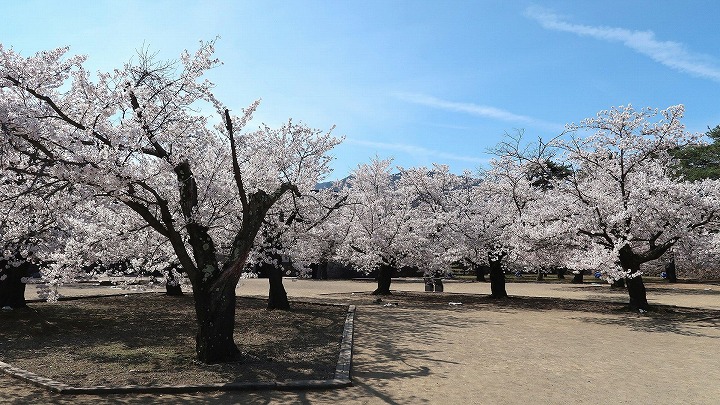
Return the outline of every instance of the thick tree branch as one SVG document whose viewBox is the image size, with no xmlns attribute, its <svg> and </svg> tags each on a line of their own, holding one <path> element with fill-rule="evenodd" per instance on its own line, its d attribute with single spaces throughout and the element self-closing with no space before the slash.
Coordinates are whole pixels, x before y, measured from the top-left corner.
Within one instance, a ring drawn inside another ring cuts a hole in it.
<svg viewBox="0 0 720 405">
<path fill-rule="evenodd" d="M 244 212 L 248 209 L 248 201 L 242 178 L 242 174 L 240 168 L 236 148 L 235 137 L 232 120 L 228 109 L 224 110 L 225 125 L 228 132 L 230 143 L 232 162 L 233 175 Z"/>
</svg>

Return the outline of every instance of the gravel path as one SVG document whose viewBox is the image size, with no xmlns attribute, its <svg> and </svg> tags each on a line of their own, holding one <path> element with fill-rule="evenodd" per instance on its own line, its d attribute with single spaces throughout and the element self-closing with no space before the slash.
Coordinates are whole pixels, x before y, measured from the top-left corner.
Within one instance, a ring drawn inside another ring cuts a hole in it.
<svg viewBox="0 0 720 405">
<path fill-rule="evenodd" d="M 720 373 L 720 319 L 714 318 L 683 322 L 652 319 L 631 313 L 603 314 L 555 310 L 546 311 L 498 309 L 479 311 L 456 306 L 441 310 L 366 305 L 357 308 L 352 388 L 338 390 L 301 392 L 213 393 L 186 395 L 135 395 L 58 397 L 5 376 L 0 376 L 0 403 L 124 404 L 176 403 L 199 404 L 291 404 L 302 403 L 333 404 L 514 404 L 521 403 L 544 404 L 718 404 Z M 651 286 L 648 296 L 652 303 L 720 309 L 720 285 L 682 284 L 673 286 Z M 510 295 L 544 296 L 581 299 L 627 300 L 625 296 L 603 286 L 558 284 L 508 283 Z M 288 296 L 348 300 L 348 295 L 339 296 L 335 293 L 367 292 L 373 289 L 373 283 L 342 281 L 287 281 Z M 445 292 L 488 294 L 488 284 L 447 282 Z M 239 295 L 265 295 L 267 280 L 243 280 L 238 290 Z M 404 291 L 422 291 L 422 283 L 398 283 L 392 287 Z"/>
</svg>

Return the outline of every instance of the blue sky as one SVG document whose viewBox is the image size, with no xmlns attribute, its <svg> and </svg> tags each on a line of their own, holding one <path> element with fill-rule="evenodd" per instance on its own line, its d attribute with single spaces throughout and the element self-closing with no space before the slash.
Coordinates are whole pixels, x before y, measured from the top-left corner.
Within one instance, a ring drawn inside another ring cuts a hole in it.
<svg viewBox="0 0 720 405">
<path fill-rule="evenodd" d="M 209 73 L 221 100 L 236 111 L 258 98 L 263 99 L 254 124 L 278 124 L 290 117 L 321 129 L 337 125 L 336 133 L 347 138 L 335 151 L 335 179 L 374 156 L 395 157 L 395 163 L 404 167 L 446 163 L 456 172 L 483 166 L 489 157 L 486 151 L 501 140 L 504 133 L 523 128 L 527 137 L 551 137 L 562 131 L 564 124 L 595 115 L 599 110 L 621 105 L 664 108 L 676 104 L 685 104 L 687 129 L 701 132 L 720 123 L 720 31 L 716 28 L 720 9 L 719 1 L 577 1 L 395 1 L 391 0 L 335 1 L 33 1 L 1 0 L 3 18 L 0 27 L 0 41 L 25 55 L 68 44 L 73 54 L 87 54 L 89 70 L 106 70 L 123 65 L 143 44 L 167 59 L 177 57 L 183 49 L 196 50 L 199 41 L 220 37 L 215 48 L 224 65 Z"/>
</svg>

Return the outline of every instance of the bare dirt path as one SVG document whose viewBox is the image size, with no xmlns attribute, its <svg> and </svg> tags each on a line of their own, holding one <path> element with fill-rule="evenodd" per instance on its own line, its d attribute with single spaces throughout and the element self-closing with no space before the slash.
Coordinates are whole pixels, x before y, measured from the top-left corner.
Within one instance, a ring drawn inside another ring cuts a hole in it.
<svg viewBox="0 0 720 405">
<path fill-rule="evenodd" d="M 184 395 L 119 395 L 102 397 L 53 395 L 5 376 L 0 376 L 0 403 L 125 404 L 171 403 L 214 404 L 293 404 L 297 403 L 328 404 L 340 403 L 363 404 L 514 404 L 521 403 L 544 404 L 648 404 L 717 404 L 720 397 L 720 352 L 717 348 L 720 341 L 720 319 L 685 321 L 656 320 L 632 313 L 602 314 L 562 310 L 474 309 L 463 305 L 433 310 L 403 306 L 363 305 L 357 308 L 355 348 L 352 373 L 354 386 L 343 390 L 296 392 L 211 393 Z M 289 296 L 347 300 L 353 297 L 330 294 L 336 292 L 371 291 L 373 284 L 347 281 L 298 281 L 285 283 Z M 649 295 L 651 301 L 674 305 L 693 304 L 700 308 L 720 308 L 717 285 L 681 285 L 683 295 L 674 290 Z M 509 294 L 547 296 L 564 293 L 567 298 L 613 297 L 614 292 L 593 287 L 568 287 L 551 284 L 514 283 L 507 286 Z M 266 290 L 266 280 L 245 280 L 238 289 L 241 295 L 263 295 Z M 471 292 L 486 294 L 487 285 L 476 283 L 446 283 L 446 291 Z M 420 291 L 422 283 L 394 283 L 394 289 Z"/>
</svg>

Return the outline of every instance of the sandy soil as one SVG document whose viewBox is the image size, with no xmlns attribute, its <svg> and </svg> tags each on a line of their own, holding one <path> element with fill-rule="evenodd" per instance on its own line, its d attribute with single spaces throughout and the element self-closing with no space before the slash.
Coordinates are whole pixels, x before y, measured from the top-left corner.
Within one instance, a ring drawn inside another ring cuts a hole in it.
<svg viewBox="0 0 720 405">
<path fill-rule="evenodd" d="M 296 392 L 212 393 L 184 395 L 118 395 L 102 397 L 53 395 L 5 376 L 0 376 L 0 403 L 125 404 L 171 403 L 218 404 L 350 403 L 355 404 L 522 404 L 717 404 L 720 397 L 720 352 L 717 348 L 720 337 L 720 320 L 716 316 L 692 321 L 663 320 L 632 313 L 596 313 L 561 310 L 532 310 L 496 309 L 479 311 L 462 305 L 436 310 L 406 306 L 388 307 L 369 304 L 357 308 L 353 368 L 354 387 L 340 390 Z M 720 287 L 716 285 L 678 285 L 649 292 L 650 302 L 720 310 Z M 624 294 L 618 294 L 602 287 L 523 283 L 508 284 L 508 292 L 515 295 L 560 296 L 568 298 L 626 299 Z M 373 284 L 347 281 L 298 281 L 285 283 L 290 297 L 323 297 L 327 299 L 352 300 L 351 291 L 372 291 Z M 446 283 L 446 291 L 486 293 L 489 285 L 476 283 Z M 267 288 L 266 280 L 246 280 L 237 291 L 242 295 L 264 294 Z M 394 283 L 394 289 L 420 291 L 421 283 Z"/>
</svg>

